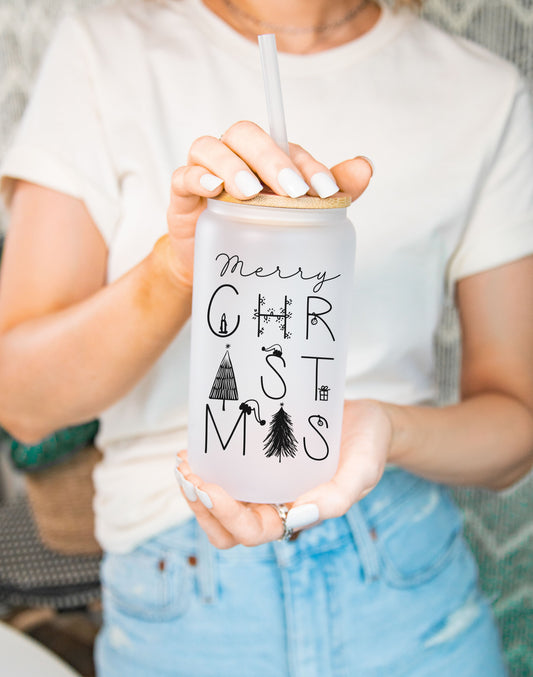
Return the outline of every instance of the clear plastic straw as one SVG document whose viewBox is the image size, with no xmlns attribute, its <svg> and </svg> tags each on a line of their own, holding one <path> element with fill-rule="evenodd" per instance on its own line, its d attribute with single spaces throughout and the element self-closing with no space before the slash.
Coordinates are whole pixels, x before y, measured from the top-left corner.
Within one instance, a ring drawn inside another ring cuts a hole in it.
<svg viewBox="0 0 533 677">
<path fill-rule="evenodd" d="M 262 67 L 264 87 L 270 128 L 270 135 L 275 142 L 285 153 L 289 154 L 288 143 L 281 86 L 278 63 L 275 34 L 264 34 L 258 36 L 258 40 Z"/>
</svg>

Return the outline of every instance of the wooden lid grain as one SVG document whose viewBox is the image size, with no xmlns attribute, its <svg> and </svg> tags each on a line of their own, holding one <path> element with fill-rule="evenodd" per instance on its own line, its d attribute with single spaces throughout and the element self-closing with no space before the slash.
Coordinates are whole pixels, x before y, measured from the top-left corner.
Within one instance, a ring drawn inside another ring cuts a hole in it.
<svg viewBox="0 0 533 677">
<path fill-rule="evenodd" d="M 291 198 L 287 196 L 281 196 L 276 194 L 263 192 L 248 200 L 239 200 L 224 191 L 214 199 L 225 202 L 245 205 L 281 208 L 304 209 L 322 209 L 345 208 L 351 204 L 351 197 L 347 194 L 339 192 L 332 196 L 327 198 L 320 198 L 307 195 L 297 198 Z"/>
</svg>

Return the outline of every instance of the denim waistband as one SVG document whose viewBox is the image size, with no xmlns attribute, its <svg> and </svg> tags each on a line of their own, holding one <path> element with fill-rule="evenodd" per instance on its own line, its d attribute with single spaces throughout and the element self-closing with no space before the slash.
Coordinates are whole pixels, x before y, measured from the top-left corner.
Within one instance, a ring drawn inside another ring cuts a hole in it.
<svg viewBox="0 0 533 677">
<path fill-rule="evenodd" d="M 377 517 L 381 517 L 394 512 L 402 502 L 408 501 L 414 492 L 427 491 L 431 488 L 444 491 L 442 487 L 394 466 L 389 466 L 377 486 L 363 499 L 352 507 L 345 516 L 324 521 L 309 529 L 304 529 L 296 540 L 278 544 L 270 543 L 253 547 L 237 546 L 231 549 L 222 551 L 225 558 L 233 560 L 266 560 L 295 558 L 304 553 L 325 551 L 343 544 L 348 539 L 353 539 L 357 547 L 362 540 L 367 540 L 362 535 L 362 530 L 371 531 L 368 524 L 374 522 Z M 186 522 L 154 537 L 153 542 L 165 547 L 190 552 L 194 545 L 207 538 L 192 517 Z"/>
<path fill-rule="evenodd" d="M 187 525 L 194 530 L 196 559 L 197 583 L 203 603 L 209 603 L 215 599 L 217 586 L 217 567 L 224 563 L 233 563 L 251 561 L 275 561 L 280 568 L 297 567 L 303 558 L 335 550 L 352 541 L 360 560 L 363 579 L 368 581 L 377 579 L 379 572 L 378 554 L 373 541 L 372 532 L 368 527 L 360 506 L 355 504 L 345 516 L 325 521 L 317 526 L 303 531 L 298 539 L 293 541 L 278 541 L 254 547 L 237 546 L 231 549 L 220 551 L 211 545 L 205 533 L 194 519 Z"/>
<path fill-rule="evenodd" d="M 215 567 L 225 562 L 232 563 L 251 561 L 276 561 L 280 567 L 297 566 L 302 558 L 328 552 L 344 546 L 351 541 L 359 555 L 364 580 L 374 580 L 379 574 L 379 557 L 375 542 L 376 535 L 373 525 L 377 519 L 394 516 L 395 511 L 416 492 L 443 491 L 441 487 L 397 468 L 389 468 L 376 488 L 361 501 L 353 506 L 344 516 L 324 521 L 316 526 L 302 531 L 296 540 L 270 543 L 253 547 L 237 546 L 227 550 L 218 550 L 210 544 L 206 535 L 194 519 L 155 538 L 160 545 L 196 553 L 198 583 L 205 601 L 213 598 L 216 585 L 215 578 Z"/>
</svg>

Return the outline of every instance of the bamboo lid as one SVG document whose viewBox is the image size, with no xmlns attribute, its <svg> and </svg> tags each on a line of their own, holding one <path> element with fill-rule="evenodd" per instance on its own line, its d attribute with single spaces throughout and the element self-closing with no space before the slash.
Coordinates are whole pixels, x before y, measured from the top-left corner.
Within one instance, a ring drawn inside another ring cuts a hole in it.
<svg viewBox="0 0 533 677">
<path fill-rule="evenodd" d="M 351 197 L 347 194 L 340 192 L 328 198 L 320 198 L 307 195 L 297 198 L 293 198 L 286 196 L 282 196 L 268 192 L 262 192 L 256 196 L 248 200 L 239 200 L 225 191 L 213 198 L 224 202 L 254 206 L 300 209 L 322 209 L 345 208 L 351 204 Z"/>
</svg>

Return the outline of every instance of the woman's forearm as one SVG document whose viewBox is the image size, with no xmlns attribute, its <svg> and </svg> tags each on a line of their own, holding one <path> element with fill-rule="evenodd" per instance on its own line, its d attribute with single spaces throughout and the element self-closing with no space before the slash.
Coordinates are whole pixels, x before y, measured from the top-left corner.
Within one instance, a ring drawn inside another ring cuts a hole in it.
<svg viewBox="0 0 533 677">
<path fill-rule="evenodd" d="M 95 417 L 127 392 L 147 371 L 183 326 L 190 315 L 191 289 L 176 280 L 169 265 L 167 236 L 158 242 L 150 255 L 125 275 L 80 303 L 46 316 L 24 322 L 4 332 L 0 337 L 0 423 L 16 437 L 29 442 L 38 440 L 53 430 Z"/>
<path fill-rule="evenodd" d="M 527 473 L 533 463 L 533 415 L 527 406 L 510 396 L 498 393 L 484 393 L 472 397 L 456 405 L 439 408 L 411 406 L 384 405 L 392 422 L 393 434 L 389 462 L 432 480 L 453 485 L 475 485 L 497 490 L 507 487 Z"/>
</svg>

